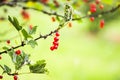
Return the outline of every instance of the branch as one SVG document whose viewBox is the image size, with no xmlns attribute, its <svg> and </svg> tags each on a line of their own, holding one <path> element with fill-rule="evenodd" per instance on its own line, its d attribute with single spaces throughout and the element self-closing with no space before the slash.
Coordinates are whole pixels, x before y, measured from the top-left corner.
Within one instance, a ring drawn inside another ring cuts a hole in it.
<svg viewBox="0 0 120 80">
<path fill-rule="evenodd" d="M 43 38 L 43 39 L 45 39 L 60 30 L 61 28 L 59 27 L 53 31 L 50 32 L 51 32 L 45 35 L 42 35 L 40 34 L 40 36 L 34 39 L 36 41 Z M 11 48 L 6 51 L 5 49 L 4 51 L 0 52 L 0 55 L 4 53 L 7 53 L 8 51 L 11 51 L 12 49 L 16 49 L 20 47 L 22 47 L 26 45 L 23 41 L 22 44 L 19 45 Z M 60 26 L 60 25 L 59 25 Z"/>
<path fill-rule="evenodd" d="M 59 13 L 53 12 L 48 12 L 44 10 L 40 10 L 35 8 L 23 6 L 19 4 L 20 5 L 16 4 L 20 2 L 9 2 L 7 3 L 0 3 L 0 6 L 6 5 L 12 7 L 18 6 L 23 8 L 24 9 L 31 9 L 44 13 L 44 14 L 57 16 L 63 18 L 65 17 L 62 15 L 57 14 Z M 96 17 L 100 15 L 100 14 L 103 15 L 107 14 L 108 13 L 112 13 L 119 9 L 120 8 L 120 4 L 117 4 L 119 5 L 107 11 L 103 11 L 97 14 L 86 15 L 82 17 L 78 18 L 73 18 L 72 21 L 80 20 L 81 19 L 93 16 Z"/>
<path fill-rule="evenodd" d="M 107 11 L 103 11 L 97 14 L 93 14 L 84 16 L 79 18 L 75 18 L 71 19 L 74 21 L 77 20 L 81 20 L 81 19 L 93 16 L 94 17 L 98 17 L 100 15 L 105 15 L 106 14 L 107 16 L 108 13 L 112 13 L 116 11 L 120 8 L 120 4 L 117 4 L 119 5 Z"/>
</svg>

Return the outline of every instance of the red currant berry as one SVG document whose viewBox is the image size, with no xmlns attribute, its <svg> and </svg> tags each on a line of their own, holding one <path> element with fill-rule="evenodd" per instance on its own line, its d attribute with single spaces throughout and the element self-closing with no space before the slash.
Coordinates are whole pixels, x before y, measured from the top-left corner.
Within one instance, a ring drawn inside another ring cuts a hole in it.
<svg viewBox="0 0 120 80">
<path fill-rule="evenodd" d="M 56 45 L 53 46 L 55 50 L 56 49 L 59 47 Z"/>
<path fill-rule="evenodd" d="M 58 47 L 59 43 L 57 42 L 53 42 L 53 45 L 57 45 Z"/>
<path fill-rule="evenodd" d="M 60 35 L 57 31 L 55 34 L 56 36 L 60 36 Z"/>
<path fill-rule="evenodd" d="M 96 4 L 92 3 L 90 4 L 90 8 L 96 8 Z"/>
<path fill-rule="evenodd" d="M 105 6 L 101 4 L 99 7 L 101 8 L 99 9 L 103 9 L 104 7 Z"/>
<path fill-rule="evenodd" d="M 15 74 L 13 78 L 15 79 L 13 80 L 18 80 L 18 76 L 16 75 Z"/>
<path fill-rule="evenodd" d="M 94 17 L 90 17 L 90 21 L 94 22 L 92 21 L 94 21 Z"/>
<path fill-rule="evenodd" d="M 0 75 L 0 79 L 4 78 L 2 77 L 4 76 Z"/>
<path fill-rule="evenodd" d="M 5 41 L 8 43 L 6 44 L 10 44 L 10 40 Z"/>
<path fill-rule="evenodd" d="M 90 10 L 92 13 L 96 12 L 96 4 L 92 3 L 91 5 L 90 3 Z"/>
<path fill-rule="evenodd" d="M 20 55 L 21 54 L 21 50 L 16 50 L 15 53 L 16 55 Z"/>
<path fill-rule="evenodd" d="M 52 22 L 55 22 L 56 21 L 55 17 L 50 18 L 52 19 Z"/>
<path fill-rule="evenodd" d="M 57 37 L 55 37 L 54 40 L 56 42 L 60 39 Z"/>
<path fill-rule="evenodd" d="M 29 20 L 30 18 L 30 17 L 29 13 L 24 10 L 22 10 L 21 14 L 23 18 L 24 19 Z"/>
<path fill-rule="evenodd" d="M 100 28 L 103 28 L 105 23 L 104 20 L 101 20 L 100 23 Z"/>
<path fill-rule="evenodd" d="M 54 50 L 54 46 L 51 46 L 50 49 L 52 52 Z"/>
<path fill-rule="evenodd" d="M 90 8 L 90 10 L 92 13 L 96 12 L 96 8 Z"/>
<path fill-rule="evenodd" d="M 97 0 L 95 1 L 97 5 L 98 4 L 102 1 L 100 0 Z"/>
</svg>

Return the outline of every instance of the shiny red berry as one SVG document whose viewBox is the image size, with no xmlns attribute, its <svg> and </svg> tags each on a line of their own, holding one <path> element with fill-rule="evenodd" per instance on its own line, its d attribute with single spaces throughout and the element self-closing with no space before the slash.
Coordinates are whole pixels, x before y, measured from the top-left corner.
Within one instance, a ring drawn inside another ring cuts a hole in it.
<svg viewBox="0 0 120 80">
<path fill-rule="evenodd" d="M 90 8 L 90 10 L 92 13 L 96 12 L 96 8 Z"/>
<path fill-rule="evenodd" d="M 56 45 L 53 46 L 55 50 L 56 49 L 59 47 Z"/>
<path fill-rule="evenodd" d="M 57 45 L 58 47 L 59 43 L 54 41 L 53 44 L 53 45 Z"/>
<path fill-rule="evenodd" d="M 21 50 L 16 50 L 15 53 L 16 55 L 20 55 L 21 54 Z"/>
<path fill-rule="evenodd" d="M 0 75 L 0 79 L 3 79 L 3 77 L 4 76 Z"/>
<path fill-rule="evenodd" d="M 92 13 L 96 12 L 96 4 L 92 3 L 91 5 L 90 3 L 90 10 Z"/>
<path fill-rule="evenodd" d="M 96 4 L 92 3 L 90 4 L 90 8 L 96 8 Z"/>
<path fill-rule="evenodd" d="M 100 23 L 100 28 L 103 28 L 105 23 L 104 20 L 101 20 Z"/>
<path fill-rule="evenodd" d="M 60 35 L 57 31 L 55 34 L 56 36 L 60 36 Z"/>
<path fill-rule="evenodd" d="M 18 80 L 18 76 L 16 75 L 15 74 L 13 78 L 15 79 L 13 80 Z"/>
<path fill-rule="evenodd" d="M 5 41 L 8 43 L 6 44 L 10 44 L 10 40 Z"/>
<path fill-rule="evenodd" d="M 60 39 L 57 37 L 55 37 L 54 40 L 56 42 Z"/>
<path fill-rule="evenodd" d="M 50 49 L 52 52 L 54 50 L 54 46 L 51 46 Z"/>
<path fill-rule="evenodd" d="M 90 21 L 94 22 L 92 21 L 94 21 L 94 17 L 90 17 Z"/>
</svg>

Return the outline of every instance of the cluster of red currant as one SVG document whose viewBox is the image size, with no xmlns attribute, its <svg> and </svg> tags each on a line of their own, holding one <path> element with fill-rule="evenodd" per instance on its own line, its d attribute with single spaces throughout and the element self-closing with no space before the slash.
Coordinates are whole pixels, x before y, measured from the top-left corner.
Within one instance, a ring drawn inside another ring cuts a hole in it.
<svg viewBox="0 0 120 80">
<path fill-rule="evenodd" d="M 97 11 L 97 4 L 101 10 L 102 8 L 103 10 L 104 6 L 103 4 L 100 4 L 101 0 L 95 0 L 95 3 L 91 3 L 90 6 L 90 11 L 93 13 Z"/>
<path fill-rule="evenodd" d="M 58 48 L 59 42 L 58 44 L 60 34 L 57 32 L 56 31 L 54 39 L 53 44 L 50 48 L 51 52 L 52 51 Z"/>
<path fill-rule="evenodd" d="M 91 13 L 95 13 L 97 10 L 97 4 L 101 10 L 104 8 L 104 5 L 99 3 L 101 3 L 101 0 L 95 0 L 95 2 L 94 3 L 90 3 L 90 11 Z M 102 28 L 103 28 L 105 23 L 103 19 L 101 20 L 100 21 L 100 25 L 99 23 L 101 29 Z M 92 22 L 96 19 L 93 17 L 94 16 L 90 17 L 90 21 Z M 84 0 L 85 3 L 86 1 L 86 3 L 90 1 L 88 0 Z"/>
</svg>

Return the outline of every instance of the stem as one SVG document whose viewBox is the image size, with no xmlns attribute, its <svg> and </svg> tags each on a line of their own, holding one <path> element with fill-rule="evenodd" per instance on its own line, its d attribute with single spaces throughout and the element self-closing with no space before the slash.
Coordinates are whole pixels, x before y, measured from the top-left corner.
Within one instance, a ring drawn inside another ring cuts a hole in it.
<svg viewBox="0 0 120 80">
<path fill-rule="evenodd" d="M 20 34 L 20 30 L 18 33 L 19 33 L 21 44 L 22 42 L 22 35 Z"/>
</svg>

